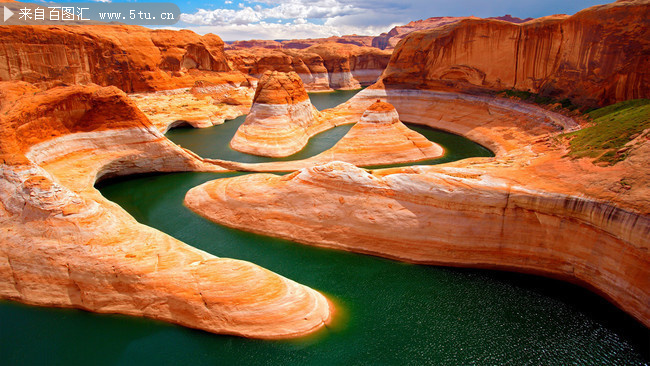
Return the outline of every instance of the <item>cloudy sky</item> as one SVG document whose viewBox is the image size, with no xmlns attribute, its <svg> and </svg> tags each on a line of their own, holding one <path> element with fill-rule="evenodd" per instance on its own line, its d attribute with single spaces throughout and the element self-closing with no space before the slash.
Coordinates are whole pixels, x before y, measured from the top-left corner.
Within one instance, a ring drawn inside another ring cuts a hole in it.
<svg viewBox="0 0 650 366">
<path fill-rule="evenodd" d="M 522 18 L 542 16 L 561 13 L 572 14 L 587 7 L 608 2 L 607 0 L 372 0 L 189 0 L 171 0 L 179 6 L 183 14 L 181 20 L 174 28 L 188 28 L 200 34 L 215 33 L 227 41 L 255 39 L 285 39 L 314 38 L 348 34 L 375 35 L 385 32 L 396 25 L 406 24 L 410 21 L 439 16 L 469 16 L 488 17 L 509 14 Z"/>
</svg>

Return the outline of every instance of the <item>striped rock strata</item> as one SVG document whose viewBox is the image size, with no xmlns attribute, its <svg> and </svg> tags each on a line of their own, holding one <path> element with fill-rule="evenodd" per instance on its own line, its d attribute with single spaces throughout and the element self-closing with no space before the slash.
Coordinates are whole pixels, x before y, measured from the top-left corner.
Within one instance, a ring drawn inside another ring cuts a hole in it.
<svg viewBox="0 0 650 366">
<path fill-rule="evenodd" d="M 266 71 L 295 72 L 299 75 L 308 91 L 326 91 L 334 89 L 356 89 L 375 83 L 389 62 L 391 52 L 369 47 L 361 47 L 351 44 L 345 44 L 333 42 L 325 42 L 303 49 L 269 49 L 259 48 L 237 49 L 226 51 L 232 69 L 260 78 Z"/>
<path fill-rule="evenodd" d="M 578 283 L 596 291 L 645 324 L 650 326 L 650 241 L 650 202 L 647 160 L 650 155 L 650 143 L 643 143 L 624 161 L 612 167 L 596 167 L 587 159 L 571 160 L 565 157 L 567 149 L 554 138 L 558 133 L 580 127 L 573 120 L 535 106 L 498 98 L 437 91 L 370 88 L 363 91 L 336 111 L 342 120 L 354 118 L 379 98 L 394 105 L 402 118 L 465 135 L 491 148 L 496 154 L 496 158 L 474 158 L 440 166 L 399 168 L 368 172 L 343 162 L 307 167 L 287 176 L 257 174 L 209 182 L 188 192 L 186 205 L 207 218 L 229 226 L 309 244 L 338 248 L 413 262 L 510 270 L 546 275 Z M 621 178 L 631 181 L 631 189 L 619 190 Z M 282 163 L 276 161 L 274 168 L 280 170 Z"/>
<path fill-rule="evenodd" d="M 44 83 L 51 86 L 58 83 L 77 84 L 95 83 L 104 86 L 115 86 L 127 92 L 138 92 L 164 90 L 190 87 L 198 80 L 210 80 L 220 72 L 231 71 L 223 49 L 224 42 L 213 33 L 201 36 L 191 31 L 153 30 L 138 26 L 99 25 L 83 26 L 22 26 L 0 26 L 0 81 L 15 80 Z"/>
<path fill-rule="evenodd" d="M 248 262 L 217 257 L 187 245 L 161 232 L 138 223 L 120 207 L 106 200 L 93 186 L 98 179 L 111 176 L 150 172 L 179 171 L 224 171 L 220 167 L 209 164 L 170 142 L 160 133 L 122 92 L 113 87 L 84 86 L 62 87 L 41 91 L 25 82 L 0 83 L 0 273 L 0 297 L 36 305 L 79 308 L 100 313 L 117 313 L 154 318 L 212 332 L 262 338 L 282 338 L 302 335 L 319 329 L 330 316 L 331 309 L 325 297 L 315 291 Z"/>
<path fill-rule="evenodd" d="M 241 79 L 242 74 L 236 75 L 221 73 L 225 81 L 221 83 L 214 83 L 203 80 L 198 80 L 192 88 L 186 88 L 145 93 L 129 94 L 130 97 L 156 127 L 162 132 L 178 126 L 188 125 L 197 128 L 204 128 L 221 124 L 228 120 L 247 114 L 251 106 L 255 90 L 253 86 L 255 82 L 245 78 Z M 235 76 L 229 79 L 228 76 Z"/>
<path fill-rule="evenodd" d="M 399 115 L 393 106 L 388 103 L 377 101 L 366 110 L 359 121 L 349 130 L 347 134 L 330 149 L 306 161 L 317 162 L 344 161 L 359 166 L 412 162 L 436 158 L 443 155 L 443 148 L 428 140 L 423 136 L 405 126 L 399 119 Z"/>
<path fill-rule="evenodd" d="M 610 4 L 594 6 L 570 16 L 560 15 L 541 18 L 519 24 L 487 19 L 469 19 L 434 29 L 411 33 L 398 44 L 382 78 L 386 84 L 398 84 L 412 88 L 429 88 L 441 84 L 473 85 L 498 90 L 511 88 L 538 93 L 558 99 L 568 98 L 576 105 L 602 106 L 624 100 L 650 97 L 650 34 L 650 0 L 621 0 Z"/>
<path fill-rule="evenodd" d="M 252 154 L 274 157 L 288 156 L 302 149 L 307 142 L 310 136 L 307 131 L 311 125 L 315 124 L 318 112 L 312 105 L 299 76 L 295 73 L 267 72 L 259 81 L 251 109 L 244 122 L 239 128 L 230 143 L 231 148 L 239 151 Z"/>
</svg>

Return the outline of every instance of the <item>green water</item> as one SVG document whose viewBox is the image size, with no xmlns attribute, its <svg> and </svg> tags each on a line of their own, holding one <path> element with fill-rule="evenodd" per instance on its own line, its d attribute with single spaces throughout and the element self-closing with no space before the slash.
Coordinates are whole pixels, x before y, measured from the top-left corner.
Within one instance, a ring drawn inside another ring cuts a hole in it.
<svg viewBox="0 0 650 366">
<path fill-rule="evenodd" d="M 179 173 L 162 175 L 139 176 L 102 183 L 99 188 L 104 196 L 122 206 L 140 222 L 159 229 L 189 244 L 219 256 L 248 260 L 320 291 L 336 303 L 339 310 L 335 324 L 311 338 L 289 341 L 263 341 L 216 335 L 160 322 L 123 316 L 95 314 L 76 310 L 40 308 L 0 301 L 0 364 L 13 365 L 186 365 L 279 365 L 436 365 L 440 364 L 515 365 L 643 365 L 650 359 L 648 329 L 599 297 L 579 287 L 553 280 L 511 273 L 411 265 L 369 256 L 312 247 L 226 228 L 203 219 L 181 205 L 186 191 L 203 182 L 238 174 Z M 470 156 L 477 145 L 460 138 L 449 146 L 449 156 L 459 158 Z"/>
<path fill-rule="evenodd" d="M 230 148 L 229 143 L 240 125 L 244 123 L 246 116 L 241 116 L 223 124 L 199 130 L 186 126 L 173 129 L 167 132 L 166 136 L 175 143 L 192 151 L 203 157 L 220 159 L 245 163 L 261 163 L 265 162 L 297 160 L 311 157 L 332 147 L 348 132 L 352 125 L 340 126 L 321 133 L 311 138 L 308 144 L 300 151 L 290 156 L 282 158 L 273 158 L 251 155 L 239 152 Z M 343 103 L 356 94 L 360 90 L 338 91 L 328 93 L 311 93 L 309 97 L 313 105 L 319 110 L 330 108 Z"/>
</svg>

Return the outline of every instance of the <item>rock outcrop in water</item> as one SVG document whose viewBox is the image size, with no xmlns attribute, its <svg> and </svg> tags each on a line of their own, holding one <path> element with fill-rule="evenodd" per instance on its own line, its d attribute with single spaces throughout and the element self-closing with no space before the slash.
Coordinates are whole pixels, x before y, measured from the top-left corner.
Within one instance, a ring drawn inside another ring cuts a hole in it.
<svg viewBox="0 0 650 366">
<path fill-rule="evenodd" d="M 266 71 L 295 72 L 301 77 L 308 91 L 325 91 L 333 89 L 356 89 L 374 83 L 384 70 L 390 58 L 390 52 L 384 51 L 369 47 L 360 47 L 355 45 L 327 42 L 299 50 L 285 49 L 275 49 L 271 50 L 262 48 L 239 49 L 226 51 L 233 69 L 259 78 Z"/>
<path fill-rule="evenodd" d="M 218 166 L 209 164 L 170 142 L 149 122 L 124 93 L 113 87 L 85 86 L 58 87 L 45 91 L 23 82 L 2 82 L 0 90 L 0 297 L 37 305 L 78 308 L 101 313 L 117 313 L 154 318 L 212 332 L 260 338 L 282 338 L 303 335 L 320 328 L 329 319 L 331 309 L 325 297 L 315 291 L 248 262 L 217 257 L 187 245 L 159 231 L 137 223 L 128 213 L 102 196 L 93 186 L 96 180 L 105 177 L 149 172 L 190 171 L 224 171 Z"/>
<path fill-rule="evenodd" d="M 258 84 L 252 107 L 244 122 L 239 128 L 229 144 L 233 149 L 247 153 L 258 155 L 276 157 L 288 156 L 302 149 L 308 141 L 309 137 L 308 129 L 315 124 L 318 112 L 312 105 L 306 92 L 300 77 L 294 72 L 287 73 L 277 72 L 268 72 L 263 75 Z"/>
<path fill-rule="evenodd" d="M 438 145 L 428 140 L 423 136 L 405 126 L 399 119 L 399 115 L 393 106 L 388 103 L 377 101 L 364 112 L 361 118 L 335 146 L 314 158 L 321 161 L 326 157 L 330 161 L 338 160 L 366 166 L 373 165 L 412 162 L 436 158 L 443 155 L 443 149 Z"/>
<path fill-rule="evenodd" d="M 650 59 L 647 55 L 650 50 L 649 3 L 645 0 L 625 0 L 610 4 L 592 7 L 570 16 L 554 16 L 533 20 L 520 25 L 494 20 L 469 19 L 431 30 L 411 33 L 398 45 L 383 78 L 385 84 L 397 84 L 410 87 L 430 87 L 441 83 L 471 84 L 498 90 L 514 88 L 560 99 L 567 98 L 579 105 L 605 105 L 624 100 L 650 97 Z"/>
<path fill-rule="evenodd" d="M 612 167 L 597 167 L 586 159 L 572 160 L 566 157 L 566 147 L 557 142 L 556 135 L 580 127 L 571 119 L 535 106 L 506 99 L 449 92 L 374 87 L 361 92 L 338 110 L 340 119 L 355 118 L 379 98 L 394 105 L 402 118 L 465 135 L 491 148 L 497 158 L 475 158 L 440 166 L 399 168 L 368 172 L 345 163 L 334 163 L 306 168 L 285 177 L 261 174 L 209 182 L 190 191 L 185 203 L 198 213 L 221 224 L 305 243 L 389 257 L 412 262 L 513 270 L 556 277 L 592 288 L 647 325 L 650 321 L 650 259 L 648 238 L 650 231 L 647 161 L 650 151 L 647 141 L 624 161 Z M 621 178 L 633 183 L 624 190 L 619 189 Z M 276 170 L 293 163 L 274 162 Z M 262 218 L 252 225 L 248 217 Z"/>
</svg>

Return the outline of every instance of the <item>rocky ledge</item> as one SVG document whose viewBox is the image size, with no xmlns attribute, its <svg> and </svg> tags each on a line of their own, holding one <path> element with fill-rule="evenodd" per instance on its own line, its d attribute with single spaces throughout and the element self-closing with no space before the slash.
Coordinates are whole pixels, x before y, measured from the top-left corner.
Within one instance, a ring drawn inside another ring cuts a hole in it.
<svg viewBox="0 0 650 366">
<path fill-rule="evenodd" d="M 217 257 L 187 245 L 161 232 L 138 223 L 120 207 L 104 198 L 93 186 L 97 180 L 112 176 L 152 172 L 191 171 L 225 171 L 221 167 L 208 163 L 168 141 L 136 107 L 124 93 L 113 87 L 103 88 L 95 85 L 64 87 L 42 90 L 23 82 L 0 82 L 0 240 L 0 297 L 36 305 L 78 308 L 101 313 L 117 313 L 154 318 L 212 332 L 260 338 L 282 338 L 300 336 L 321 328 L 330 317 L 332 309 L 325 297 L 315 291 L 248 262 Z"/>
</svg>

